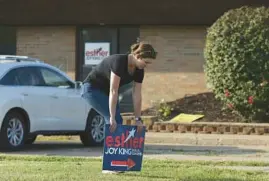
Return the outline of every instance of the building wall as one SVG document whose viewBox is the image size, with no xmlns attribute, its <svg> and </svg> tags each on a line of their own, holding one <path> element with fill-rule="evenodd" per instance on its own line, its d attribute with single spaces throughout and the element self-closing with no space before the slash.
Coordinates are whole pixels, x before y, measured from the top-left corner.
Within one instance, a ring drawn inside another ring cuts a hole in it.
<svg viewBox="0 0 269 181">
<path fill-rule="evenodd" d="M 187 95 L 195 94 L 207 91 L 203 67 L 204 61 L 203 54 L 204 42 L 205 44 L 206 27 L 198 26 L 199 27 L 168 26 L 142 26 L 140 34 L 142 40 L 153 44 L 158 52 L 158 56 L 155 62 L 147 68 L 143 89 L 143 108 L 149 108 L 155 101 L 155 103 L 163 99 L 166 101 L 172 101 L 183 97 Z"/>
<path fill-rule="evenodd" d="M 163 99 L 166 101 L 172 101 L 183 97 L 187 95 L 195 94 L 207 91 L 203 68 L 204 59 L 203 54 L 204 43 L 206 32 L 206 27 L 198 26 L 194 27 L 172 26 L 142 26 L 140 32 L 141 40 L 152 43 L 158 52 L 158 57 L 156 61 L 147 68 L 145 79 L 143 86 L 143 109 L 152 106 L 152 103 L 157 102 Z M 65 27 L 61 26 L 49 27 L 18 27 L 17 34 L 17 54 L 27 55 L 37 57 L 51 64 L 59 67 L 70 75 L 74 80 L 75 76 L 75 27 Z"/>
<path fill-rule="evenodd" d="M 47 63 L 54 65 L 68 73 L 68 74 L 73 80 L 75 77 L 75 50 L 76 46 L 75 37 L 76 33 L 75 32 L 75 27 L 53 26 L 54 27 L 32 26 L 25 27 L 17 27 L 17 55 L 27 55 L 39 58 L 43 60 Z"/>
</svg>

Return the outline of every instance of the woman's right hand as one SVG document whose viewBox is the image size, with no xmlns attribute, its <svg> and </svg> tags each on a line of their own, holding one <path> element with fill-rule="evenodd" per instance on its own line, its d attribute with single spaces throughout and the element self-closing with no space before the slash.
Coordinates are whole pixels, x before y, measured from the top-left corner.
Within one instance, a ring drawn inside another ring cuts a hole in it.
<svg viewBox="0 0 269 181">
<path fill-rule="evenodd" d="M 115 131 L 117 127 L 117 123 L 115 119 L 111 118 L 110 119 L 110 132 L 114 132 Z"/>
</svg>

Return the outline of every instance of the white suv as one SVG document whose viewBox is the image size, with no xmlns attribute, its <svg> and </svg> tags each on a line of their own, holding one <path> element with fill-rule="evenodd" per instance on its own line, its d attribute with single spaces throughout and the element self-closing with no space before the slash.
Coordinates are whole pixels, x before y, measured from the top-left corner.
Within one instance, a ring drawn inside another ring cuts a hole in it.
<svg viewBox="0 0 269 181">
<path fill-rule="evenodd" d="M 80 89 L 81 83 L 73 81 L 63 72 L 57 68 L 33 58 L 25 56 L 0 56 L 0 124 L 1 128 L 0 137 L 0 148 L 10 150 L 22 148 L 24 144 L 29 144 L 33 143 L 38 135 L 80 135 L 82 143 L 86 146 L 98 146 L 104 143 L 104 118 L 97 113 L 85 99 L 81 97 L 81 93 Z"/>
</svg>

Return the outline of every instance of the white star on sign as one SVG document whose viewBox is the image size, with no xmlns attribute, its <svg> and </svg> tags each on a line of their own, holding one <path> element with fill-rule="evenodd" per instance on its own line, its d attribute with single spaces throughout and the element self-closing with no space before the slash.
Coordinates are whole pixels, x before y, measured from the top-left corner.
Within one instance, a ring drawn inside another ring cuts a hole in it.
<svg viewBox="0 0 269 181">
<path fill-rule="evenodd" d="M 135 131 L 136 131 L 133 127 L 131 131 L 130 131 L 128 136 L 124 142 L 124 143 L 128 141 L 131 137 L 134 137 Z"/>
</svg>

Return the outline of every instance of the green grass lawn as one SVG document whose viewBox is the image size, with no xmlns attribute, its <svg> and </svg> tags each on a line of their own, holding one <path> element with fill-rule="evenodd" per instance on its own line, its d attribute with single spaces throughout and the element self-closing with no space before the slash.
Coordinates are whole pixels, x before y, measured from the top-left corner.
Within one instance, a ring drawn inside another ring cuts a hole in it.
<svg viewBox="0 0 269 181">
<path fill-rule="evenodd" d="M 101 173 L 102 161 L 101 159 L 65 157 L 51 156 L 20 156 L 0 155 L 0 181 L 77 181 L 119 181 L 119 179 L 135 181 L 154 180 L 171 180 L 194 181 L 241 181 L 245 180 L 252 181 L 265 181 L 269 180 L 269 174 L 260 172 L 238 171 L 220 169 L 215 167 L 217 165 L 235 165 L 268 166 L 269 163 L 241 162 L 195 162 L 163 161 L 144 159 L 142 171 L 140 172 L 130 172 L 118 175 L 104 174 Z"/>
</svg>

